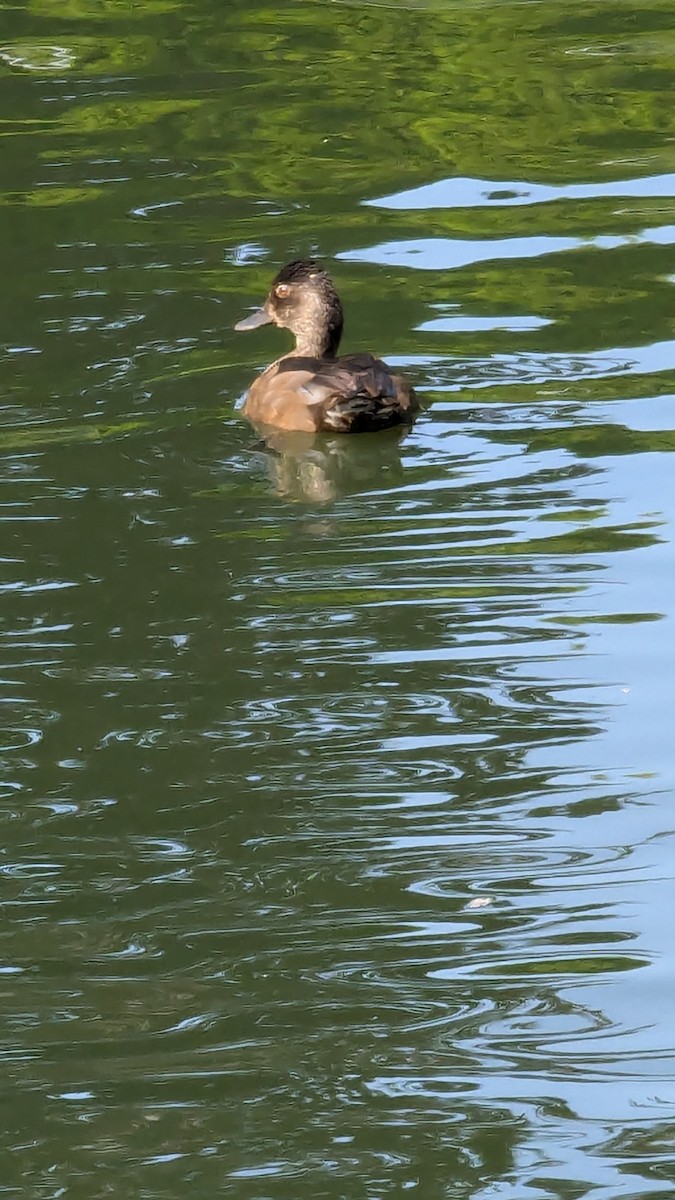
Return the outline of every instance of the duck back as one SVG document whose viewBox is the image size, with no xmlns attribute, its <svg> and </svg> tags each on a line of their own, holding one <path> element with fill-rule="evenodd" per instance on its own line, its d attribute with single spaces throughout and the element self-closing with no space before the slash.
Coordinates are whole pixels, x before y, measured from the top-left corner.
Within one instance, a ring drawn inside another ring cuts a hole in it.
<svg viewBox="0 0 675 1200">
<path fill-rule="evenodd" d="M 320 360 L 291 354 L 275 362 L 252 384 L 245 402 L 244 413 L 253 423 L 314 432 L 364 432 L 381 430 L 395 425 L 412 423 L 418 407 L 414 393 L 404 378 L 391 372 L 383 362 L 365 352 Z"/>
</svg>

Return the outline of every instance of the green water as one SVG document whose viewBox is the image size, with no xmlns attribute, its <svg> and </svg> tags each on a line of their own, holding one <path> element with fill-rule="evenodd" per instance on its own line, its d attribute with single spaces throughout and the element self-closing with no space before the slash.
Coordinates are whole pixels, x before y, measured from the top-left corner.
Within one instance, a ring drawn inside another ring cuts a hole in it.
<svg viewBox="0 0 675 1200">
<path fill-rule="evenodd" d="M 76 1200 L 231 1195 L 252 1200 L 378 1200 L 406 1193 L 457 1200 L 632 1200 L 672 1195 L 675 1177 L 675 953 L 673 949 L 673 451 L 675 447 L 675 23 L 667 1 L 338 3 L 307 0 L 38 0 L 0 6 L 1 819 L 1 1195 Z M 288 344 L 280 331 L 232 332 L 285 260 L 313 253 L 331 269 L 347 309 L 345 349 L 370 349 L 406 371 L 427 407 L 412 433 L 262 444 L 236 411 L 247 382 Z"/>
</svg>

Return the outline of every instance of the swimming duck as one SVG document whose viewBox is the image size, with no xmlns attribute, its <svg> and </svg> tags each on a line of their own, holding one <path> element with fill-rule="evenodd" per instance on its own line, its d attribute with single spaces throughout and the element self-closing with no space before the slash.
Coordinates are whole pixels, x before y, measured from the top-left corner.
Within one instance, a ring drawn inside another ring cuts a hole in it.
<svg viewBox="0 0 675 1200">
<path fill-rule="evenodd" d="M 315 260 L 297 260 L 287 264 L 278 272 L 263 306 L 235 325 L 236 331 L 247 330 L 270 323 L 290 330 L 295 335 L 296 347 L 269 366 L 252 384 L 246 396 L 243 412 L 253 424 L 297 431 L 359 432 L 380 430 L 394 425 L 411 424 L 418 409 L 416 395 L 402 376 L 392 373 L 386 364 L 365 352 L 336 357 L 343 329 L 343 308 L 329 274 Z"/>
</svg>

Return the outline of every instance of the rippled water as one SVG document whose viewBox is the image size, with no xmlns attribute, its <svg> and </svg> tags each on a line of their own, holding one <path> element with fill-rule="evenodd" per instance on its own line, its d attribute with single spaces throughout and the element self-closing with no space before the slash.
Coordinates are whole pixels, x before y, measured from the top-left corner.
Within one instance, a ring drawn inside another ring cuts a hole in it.
<svg viewBox="0 0 675 1200">
<path fill-rule="evenodd" d="M 0 1195 L 175 1197 L 192 1190 L 266 1198 L 424 1196 L 634 1200 L 672 1193 L 675 1096 L 672 689 L 675 346 L 675 144 L 672 4 L 662 2 L 398 4 L 185 0 L 36 0 L 3 8 L 0 60 L 2 619 L 2 956 L 4 1163 Z M 374 349 L 413 378 L 427 409 L 411 434 L 260 443 L 235 409 L 247 382 L 283 345 L 275 329 L 240 337 L 231 329 L 287 258 L 311 252 L 329 264 L 346 303 L 348 347 Z"/>
</svg>

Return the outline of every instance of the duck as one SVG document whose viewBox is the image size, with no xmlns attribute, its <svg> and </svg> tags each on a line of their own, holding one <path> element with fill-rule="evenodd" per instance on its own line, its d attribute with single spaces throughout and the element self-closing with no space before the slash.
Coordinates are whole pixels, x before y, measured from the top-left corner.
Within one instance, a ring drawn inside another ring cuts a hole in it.
<svg viewBox="0 0 675 1200">
<path fill-rule="evenodd" d="M 245 397 L 242 413 L 254 426 L 310 433 L 354 433 L 378 431 L 398 425 L 411 425 L 419 409 L 417 397 L 404 377 L 394 372 L 383 362 L 369 353 L 337 354 L 344 326 L 343 307 L 329 273 L 313 258 L 288 262 L 276 275 L 264 304 L 234 326 L 236 331 L 246 331 L 271 323 L 288 330 L 295 336 L 295 347 L 270 365 L 253 381 Z"/>
</svg>

